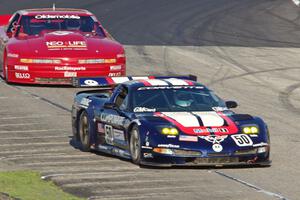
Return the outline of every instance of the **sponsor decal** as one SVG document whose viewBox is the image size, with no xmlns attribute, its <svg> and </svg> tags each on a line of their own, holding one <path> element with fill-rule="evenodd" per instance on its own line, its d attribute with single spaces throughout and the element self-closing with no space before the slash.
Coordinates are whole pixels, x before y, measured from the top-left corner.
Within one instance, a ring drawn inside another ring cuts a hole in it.
<svg viewBox="0 0 300 200">
<path fill-rule="evenodd" d="M 152 147 L 146 146 L 141 146 L 141 148 L 146 149 L 152 149 Z"/>
<path fill-rule="evenodd" d="M 54 70 L 59 71 L 82 71 L 86 70 L 86 67 L 82 67 L 84 66 L 80 67 L 75 67 L 63 66 L 59 67 L 61 66 L 56 66 L 54 69 Z"/>
<path fill-rule="evenodd" d="M 117 115 L 108 114 L 104 113 L 103 112 L 100 116 L 100 120 L 103 122 L 109 123 L 122 126 L 124 124 L 125 118 Z"/>
<path fill-rule="evenodd" d="M 97 131 L 100 133 L 105 133 L 104 126 L 104 124 L 102 123 L 97 123 Z"/>
<path fill-rule="evenodd" d="M 180 146 L 179 145 L 169 144 L 158 144 L 158 147 L 171 148 L 180 148 Z"/>
<path fill-rule="evenodd" d="M 62 50 L 68 50 L 74 48 L 86 48 L 87 46 L 85 41 L 48 41 L 47 40 L 46 45 L 48 48 L 49 49 L 55 48 L 56 49 L 67 48 Z"/>
<path fill-rule="evenodd" d="M 16 70 L 28 71 L 28 66 L 22 65 L 15 65 L 14 68 Z"/>
<path fill-rule="evenodd" d="M 112 146 L 114 138 L 113 137 L 113 129 L 111 125 L 104 125 L 105 135 L 105 140 L 107 144 L 111 144 Z"/>
<path fill-rule="evenodd" d="M 36 14 L 35 19 L 80 19 L 80 16 L 76 15 L 66 15 L 68 14 L 62 15 L 57 15 L 43 14 L 39 14 L 41 15 L 37 15 Z"/>
<path fill-rule="evenodd" d="M 220 112 L 228 110 L 228 108 L 226 107 L 212 107 L 213 110 L 217 112 Z"/>
<path fill-rule="evenodd" d="M 212 145 L 212 149 L 216 152 L 220 152 L 224 149 L 223 148 L 221 144 L 216 144 L 218 143 Z"/>
<path fill-rule="evenodd" d="M 64 77 L 77 77 L 77 72 L 70 72 L 66 71 L 65 73 L 64 71 Z"/>
<path fill-rule="evenodd" d="M 18 58 L 19 56 L 19 54 L 9 53 L 7 53 L 7 57 L 14 58 Z"/>
<path fill-rule="evenodd" d="M 93 100 L 91 100 L 87 98 L 82 98 L 80 102 L 80 105 L 87 107 L 89 106 L 89 103 Z"/>
<path fill-rule="evenodd" d="M 212 147 L 213 151 L 217 152 L 221 152 L 223 149 L 222 145 L 220 143 L 224 141 L 228 136 L 229 135 L 219 135 L 221 136 L 214 135 L 210 135 L 208 136 L 198 136 L 202 139 L 204 139 L 209 142 L 213 143 Z"/>
<path fill-rule="evenodd" d="M 215 143 L 219 144 L 225 140 L 228 136 L 229 135 L 209 135 L 207 136 L 199 136 L 200 138 L 205 140 L 214 144 L 217 144 Z"/>
<path fill-rule="evenodd" d="M 126 157 L 130 155 L 125 151 L 121 149 L 114 148 L 113 150 L 112 148 L 112 152 L 117 155 L 124 157 Z"/>
<path fill-rule="evenodd" d="M 98 145 L 98 148 L 101 150 L 108 150 L 108 147 L 103 145 Z"/>
<path fill-rule="evenodd" d="M 117 72 L 115 73 L 109 73 L 108 76 L 121 76 L 121 72 Z"/>
<path fill-rule="evenodd" d="M 122 68 L 122 66 L 120 65 L 112 65 L 114 66 L 110 66 L 110 70 L 113 70 L 111 71 L 116 70 L 121 70 Z"/>
<path fill-rule="evenodd" d="M 152 153 L 145 153 L 143 154 L 144 158 L 153 158 L 153 157 Z"/>
<path fill-rule="evenodd" d="M 237 135 L 232 135 L 231 138 L 233 139 L 237 146 L 242 147 L 248 146 L 252 146 L 253 145 L 253 141 L 252 140 L 248 135 L 244 134 L 235 134 Z"/>
<path fill-rule="evenodd" d="M 167 138 L 176 138 L 178 136 L 174 135 L 167 135 Z"/>
<path fill-rule="evenodd" d="M 179 137 L 179 141 L 184 141 L 193 142 L 197 142 L 198 141 L 198 137 L 196 136 L 190 136 L 184 135 L 180 135 Z"/>
<path fill-rule="evenodd" d="M 226 128 L 196 128 L 192 130 L 195 132 L 193 133 L 216 133 L 220 132 L 224 133 L 228 133 L 228 129 Z"/>
<path fill-rule="evenodd" d="M 125 141 L 124 132 L 124 131 L 116 129 L 113 129 L 113 134 L 114 140 L 116 140 Z"/>
<path fill-rule="evenodd" d="M 16 72 L 15 75 L 16 78 L 19 79 L 30 79 L 30 74 L 28 73 L 20 73 Z"/>
<path fill-rule="evenodd" d="M 88 79 L 89 80 L 85 80 L 84 83 L 87 85 L 91 86 L 95 86 L 99 85 L 97 81 Z"/>
<path fill-rule="evenodd" d="M 262 142 L 261 143 L 255 144 L 253 144 L 253 147 L 269 146 L 268 145 L 270 144 Z"/>
<path fill-rule="evenodd" d="M 58 35 L 56 36 L 62 36 L 71 34 L 73 32 L 67 31 L 55 31 L 48 34 Z"/>
<path fill-rule="evenodd" d="M 154 87 L 141 87 L 137 89 L 140 90 L 149 90 L 164 89 L 204 89 L 204 87 L 202 86 L 156 86 Z M 144 78 L 139 77 L 138 76 L 136 80 L 138 80 L 142 81 L 144 83 L 145 80 L 139 80 L 142 79 Z"/>
<path fill-rule="evenodd" d="M 154 108 L 138 107 L 135 107 L 134 110 L 134 112 L 156 112 L 156 109 Z"/>
</svg>

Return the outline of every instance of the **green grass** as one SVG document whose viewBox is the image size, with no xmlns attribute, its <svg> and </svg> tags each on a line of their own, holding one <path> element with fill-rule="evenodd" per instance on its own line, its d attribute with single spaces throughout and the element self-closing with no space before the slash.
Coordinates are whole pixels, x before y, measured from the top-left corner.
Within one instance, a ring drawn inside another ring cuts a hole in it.
<svg viewBox="0 0 300 200">
<path fill-rule="evenodd" d="M 41 180 L 39 173 L 31 171 L 10 171 L 8 172 L 0 172 L 0 192 L 6 193 L 15 198 L 19 198 L 23 200 L 79 200 L 83 200 L 64 192 L 51 181 L 47 181 Z"/>
</svg>

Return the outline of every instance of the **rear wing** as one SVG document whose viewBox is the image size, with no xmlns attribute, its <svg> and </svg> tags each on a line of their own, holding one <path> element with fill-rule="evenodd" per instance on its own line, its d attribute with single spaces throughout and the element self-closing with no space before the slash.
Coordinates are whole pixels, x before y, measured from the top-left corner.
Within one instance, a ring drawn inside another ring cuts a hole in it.
<svg viewBox="0 0 300 200">
<path fill-rule="evenodd" d="M 0 26 L 4 26 L 8 25 L 10 19 L 12 15 L 0 15 Z"/>
<path fill-rule="evenodd" d="M 182 79 L 186 80 L 197 81 L 197 77 L 193 75 L 186 75 L 184 76 L 134 76 L 114 77 L 88 77 L 84 78 L 80 77 L 76 77 L 72 78 L 72 85 L 75 87 L 102 87 L 119 84 L 128 81 L 132 80 L 136 80 L 159 79 L 166 79 L 173 78 Z"/>
</svg>

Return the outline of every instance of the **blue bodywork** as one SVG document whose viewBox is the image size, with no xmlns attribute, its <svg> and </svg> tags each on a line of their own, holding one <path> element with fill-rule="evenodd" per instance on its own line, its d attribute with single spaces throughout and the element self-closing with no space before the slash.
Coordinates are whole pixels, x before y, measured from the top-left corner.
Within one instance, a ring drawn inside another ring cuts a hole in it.
<svg viewBox="0 0 300 200">
<path fill-rule="evenodd" d="M 247 114 L 237 114 L 227 108 L 219 112 L 233 122 L 235 127 L 237 127 L 237 132 L 232 134 L 227 134 L 217 135 L 207 127 L 209 134 L 202 134 L 188 135 L 170 121 L 158 116 L 156 112 L 134 112 L 130 109 L 115 106 L 118 100 L 118 97 L 125 87 L 128 92 L 128 105 L 130 105 L 131 97 L 140 87 L 145 87 L 144 82 L 131 80 L 112 87 L 100 88 L 96 90 L 83 91 L 76 94 L 72 108 L 72 119 L 73 133 L 75 138 L 79 139 L 79 126 L 80 116 L 83 112 L 87 113 L 89 129 L 89 145 L 95 150 L 130 159 L 131 155 L 129 146 L 131 130 L 137 127 L 140 137 L 140 143 L 141 159 L 140 164 L 147 165 L 157 165 L 161 166 L 184 165 L 219 166 L 234 165 L 262 165 L 267 166 L 271 163 L 269 159 L 270 151 L 270 140 L 267 126 L 261 118 L 251 116 Z M 179 129 L 179 134 L 175 136 L 165 135 L 161 133 L 159 127 L 175 127 Z M 259 130 L 259 134 L 246 134 L 241 131 L 244 126 L 256 126 Z M 204 85 L 194 82 L 194 85 L 200 86 L 208 90 Z M 167 149 L 168 153 L 158 151 Z"/>
</svg>

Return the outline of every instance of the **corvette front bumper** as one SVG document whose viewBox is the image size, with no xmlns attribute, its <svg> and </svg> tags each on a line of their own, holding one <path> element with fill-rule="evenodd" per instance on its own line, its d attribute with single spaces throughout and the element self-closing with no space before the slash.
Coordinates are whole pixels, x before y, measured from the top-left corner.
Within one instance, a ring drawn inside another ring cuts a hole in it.
<svg viewBox="0 0 300 200">
<path fill-rule="evenodd" d="M 241 155 L 235 155 L 217 154 L 209 156 L 205 155 L 196 156 L 190 155 L 182 155 L 184 156 L 176 155 L 170 155 L 152 152 L 148 151 L 147 153 L 143 153 L 143 158 L 141 163 L 142 165 L 159 166 L 165 167 L 176 166 L 195 166 L 214 167 L 237 166 L 270 166 L 271 162 L 269 159 L 269 151 L 262 153 L 251 154 Z"/>
</svg>

